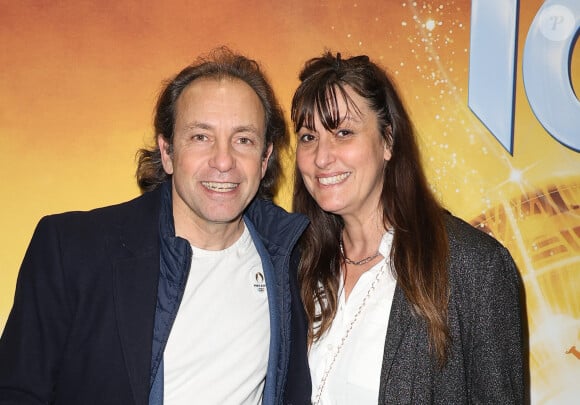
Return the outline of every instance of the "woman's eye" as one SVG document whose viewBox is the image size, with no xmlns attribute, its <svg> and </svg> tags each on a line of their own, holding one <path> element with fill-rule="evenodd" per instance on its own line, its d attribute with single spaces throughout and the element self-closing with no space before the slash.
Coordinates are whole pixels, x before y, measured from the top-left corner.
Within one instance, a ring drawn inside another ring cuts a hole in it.
<svg viewBox="0 0 580 405">
<path fill-rule="evenodd" d="M 340 137 L 344 137 L 352 134 L 353 132 L 351 130 L 345 129 L 341 129 L 336 132 L 336 135 Z"/>
<path fill-rule="evenodd" d="M 316 138 L 312 135 L 310 134 L 304 134 L 299 137 L 300 142 L 305 143 L 307 143 L 312 141 Z"/>
</svg>

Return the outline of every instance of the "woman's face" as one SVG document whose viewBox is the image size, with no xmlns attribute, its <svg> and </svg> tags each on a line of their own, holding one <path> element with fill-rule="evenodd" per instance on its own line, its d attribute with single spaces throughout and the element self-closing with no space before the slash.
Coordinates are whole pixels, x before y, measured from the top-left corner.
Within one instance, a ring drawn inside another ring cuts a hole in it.
<svg viewBox="0 0 580 405">
<path fill-rule="evenodd" d="M 323 210 L 345 217 L 352 216 L 365 220 L 371 216 L 375 217 L 380 206 L 380 197 L 382 190 L 384 164 L 391 158 L 391 152 L 379 130 L 377 114 L 370 109 L 365 100 L 348 86 L 344 89 L 356 107 L 348 109 L 344 100 L 339 96 L 337 101 L 340 114 L 342 120 L 338 128 L 328 131 L 324 128 L 318 115 L 315 116 L 313 129 L 301 127 L 298 131 L 297 154 L 297 165 L 308 191 Z"/>
</svg>

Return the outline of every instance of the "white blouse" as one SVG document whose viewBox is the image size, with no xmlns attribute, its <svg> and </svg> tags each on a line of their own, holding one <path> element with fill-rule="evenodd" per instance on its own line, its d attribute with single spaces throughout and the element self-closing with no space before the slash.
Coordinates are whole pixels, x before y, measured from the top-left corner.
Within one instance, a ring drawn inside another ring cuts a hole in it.
<svg viewBox="0 0 580 405">
<path fill-rule="evenodd" d="M 341 277 L 337 312 L 330 329 L 317 341 L 311 347 L 309 353 L 309 362 L 312 379 L 312 404 L 336 405 L 347 404 L 377 404 L 384 346 L 391 307 L 395 289 L 396 281 L 389 267 L 389 254 L 391 249 L 393 235 L 390 231 L 383 235 L 379 250 L 384 259 L 360 276 L 346 302 L 344 294 L 343 277 Z M 320 392 L 321 382 L 326 377 L 322 391 Z M 340 344 L 346 335 L 344 343 Z"/>
</svg>

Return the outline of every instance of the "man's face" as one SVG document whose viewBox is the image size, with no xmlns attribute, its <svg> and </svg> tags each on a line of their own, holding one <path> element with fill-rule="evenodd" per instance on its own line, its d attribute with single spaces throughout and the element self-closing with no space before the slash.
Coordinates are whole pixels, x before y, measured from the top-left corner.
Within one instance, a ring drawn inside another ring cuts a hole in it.
<svg viewBox="0 0 580 405">
<path fill-rule="evenodd" d="M 193 227 L 206 232 L 238 222 L 244 210 L 256 194 L 267 167 L 271 146 L 265 151 L 265 112 L 259 97 L 249 85 L 238 79 L 217 79 L 210 78 L 195 80 L 185 89 L 177 100 L 173 147 L 172 151 L 162 136 L 158 136 L 164 170 L 172 176 L 174 216 L 177 234 L 188 234 Z"/>
</svg>

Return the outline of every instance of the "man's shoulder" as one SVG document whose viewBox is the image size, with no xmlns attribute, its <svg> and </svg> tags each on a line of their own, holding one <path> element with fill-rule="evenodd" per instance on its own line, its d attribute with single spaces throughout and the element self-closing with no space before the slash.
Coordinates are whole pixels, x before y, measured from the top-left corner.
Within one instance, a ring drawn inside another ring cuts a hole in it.
<svg viewBox="0 0 580 405">
<path fill-rule="evenodd" d="M 148 192 L 127 201 L 84 211 L 71 211 L 47 215 L 40 220 L 39 226 L 48 225 L 70 228 L 76 228 L 93 227 L 97 225 L 100 227 L 110 223 L 119 224 L 117 223 L 125 222 L 131 218 L 144 218 L 158 210 L 159 203 L 159 199 L 155 192 Z"/>
</svg>

